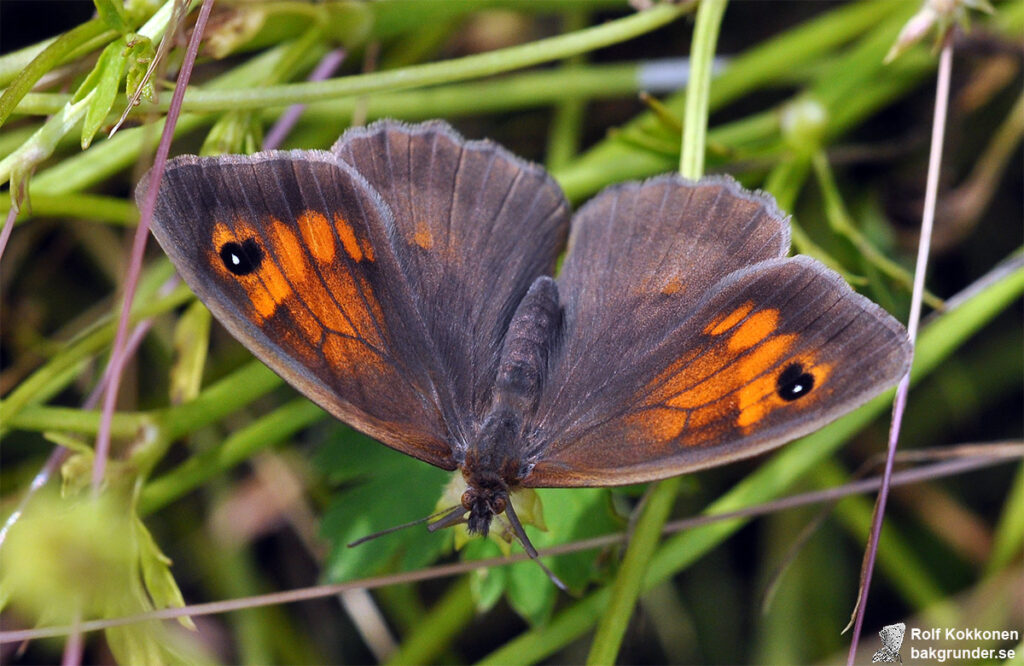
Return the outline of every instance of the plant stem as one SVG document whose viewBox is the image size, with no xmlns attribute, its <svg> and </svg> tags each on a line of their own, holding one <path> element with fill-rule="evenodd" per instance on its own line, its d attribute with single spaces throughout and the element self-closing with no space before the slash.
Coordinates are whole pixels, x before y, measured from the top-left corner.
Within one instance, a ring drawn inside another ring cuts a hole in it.
<svg viewBox="0 0 1024 666">
<path fill-rule="evenodd" d="M 934 106 L 934 113 L 926 188 L 911 304 L 907 330 L 911 344 L 915 344 L 920 323 L 923 297 L 938 191 L 952 66 L 953 46 L 952 31 L 944 36 L 944 43 L 940 56 Z M 879 492 L 869 538 L 866 547 L 859 594 L 847 664 L 852 666 L 864 620 L 876 554 L 881 531 L 903 415 L 910 386 L 910 373 L 898 385 L 892 412 L 887 455 L 882 486 Z"/>
<path fill-rule="evenodd" d="M 304 398 L 294 400 L 255 420 L 243 428 L 233 433 L 218 447 L 193 456 L 171 471 L 147 483 L 141 493 L 139 501 L 139 513 L 144 516 L 152 513 L 191 491 L 209 479 L 230 469 L 259 451 L 276 444 L 324 417 L 324 412 Z"/>
<path fill-rule="evenodd" d="M 573 56 L 634 38 L 669 23 L 690 10 L 690 4 L 666 5 L 573 33 L 540 40 L 517 46 L 451 60 L 315 82 L 305 82 L 241 90 L 219 91 L 189 90 L 186 96 L 186 108 L 195 111 L 217 111 L 229 106 L 234 109 L 263 109 L 269 106 L 283 106 L 386 91 L 394 91 L 493 75 Z"/>
<path fill-rule="evenodd" d="M 1017 470 L 1014 481 L 1007 496 L 1003 514 L 1000 518 L 994 531 L 990 555 L 985 567 L 986 576 L 991 577 L 1008 567 L 1024 548 L 1024 465 L 1020 465 Z"/>
<path fill-rule="evenodd" d="M 80 363 L 107 347 L 113 339 L 116 325 L 113 315 L 109 315 L 89 331 L 67 345 L 61 352 L 23 381 L 0 402 L 0 424 L 5 424 L 25 407 L 41 399 L 56 387 L 64 386 L 78 374 L 76 369 Z M 170 310 L 195 297 L 187 287 L 181 286 L 168 296 L 137 299 L 131 313 L 131 322 L 135 322 Z M 172 269 L 169 262 L 161 265 L 163 280 L 167 279 Z"/>
<path fill-rule="evenodd" d="M 611 596 L 599 623 L 586 663 L 594 665 L 615 663 L 630 618 L 643 585 L 650 561 L 656 550 L 661 537 L 661 531 L 671 511 L 682 477 L 674 477 L 660 482 L 655 486 L 644 507 L 643 514 L 637 523 L 618 574 L 610 590 Z"/>
<path fill-rule="evenodd" d="M 399 649 L 388 659 L 387 664 L 431 664 L 447 649 L 452 638 L 473 618 L 475 611 L 469 578 L 462 577 L 452 585 L 411 634 L 406 637 Z"/>
<path fill-rule="evenodd" d="M 683 177 L 695 180 L 703 175 L 710 95 L 712 68 L 718 34 L 728 0 L 702 0 L 697 15 L 690 61 L 690 82 L 687 87 L 683 125 L 682 145 L 679 171 Z"/>
<path fill-rule="evenodd" d="M 675 477 L 659 482 L 649 497 L 638 521 L 620 570 L 612 586 L 610 602 L 598 626 L 587 660 L 587 664 L 610 664 L 615 662 L 630 618 L 636 605 L 648 566 L 658 544 L 663 526 L 669 515 L 680 484 L 680 477 Z M 703 173 L 708 117 L 708 100 L 710 96 L 711 69 L 719 31 L 727 0 L 702 0 L 698 10 L 691 54 L 690 83 L 687 88 L 687 101 L 683 125 L 680 175 L 693 180 L 699 179 Z"/>
<path fill-rule="evenodd" d="M 571 162 L 579 150 L 581 128 L 583 124 L 583 114 L 587 98 L 580 96 L 567 96 L 556 106 L 549 130 L 546 165 L 549 171 Z M 583 11 L 567 12 L 563 18 L 563 27 L 565 32 L 573 32 L 582 29 L 586 24 L 588 13 Z M 577 55 L 566 61 L 561 68 L 563 72 L 573 75 L 570 80 L 575 79 L 575 75 L 583 68 L 584 60 L 582 55 Z"/>
<path fill-rule="evenodd" d="M 62 407 L 30 406 L 22 410 L 15 416 L 5 420 L 5 427 L 23 430 L 44 432 L 49 431 L 70 432 L 94 436 L 98 431 L 100 415 L 99 411 Z M 151 417 L 144 413 L 120 412 L 114 415 L 110 431 L 114 437 L 124 439 L 132 438 L 140 428 L 152 423 Z"/>
<path fill-rule="evenodd" d="M 138 215 L 135 205 L 121 198 L 92 194 L 69 193 L 59 196 L 54 196 L 43 194 L 33 194 L 31 198 L 31 209 L 23 212 L 23 220 L 32 217 L 68 217 L 88 220 L 92 222 L 109 223 L 120 226 L 131 226 L 137 221 Z M 6 202 L 0 199 L 0 216 L 5 216 L 10 208 L 9 197 Z"/>
</svg>

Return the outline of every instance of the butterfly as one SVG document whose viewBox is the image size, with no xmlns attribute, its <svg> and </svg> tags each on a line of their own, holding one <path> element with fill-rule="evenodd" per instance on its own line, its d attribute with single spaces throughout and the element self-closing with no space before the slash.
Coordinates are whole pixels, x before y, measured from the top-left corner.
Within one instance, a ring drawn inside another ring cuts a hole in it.
<svg viewBox="0 0 1024 666">
<path fill-rule="evenodd" d="M 912 352 L 906 331 L 896 320 L 815 259 L 789 256 L 789 221 L 769 195 L 746 190 L 729 177 L 715 176 L 693 182 L 672 174 L 608 187 L 572 215 L 563 193 L 546 171 L 489 141 L 467 141 L 440 120 L 416 125 L 381 121 L 345 132 L 330 151 L 299 150 L 216 157 L 179 156 L 168 163 L 157 196 L 152 231 L 182 277 L 227 329 L 273 370 L 335 417 L 388 446 L 446 470 L 460 469 L 467 485 L 460 502 L 433 525 L 468 523 L 469 532 L 487 534 L 493 518 L 503 513 L 528 552 L 535 556 L 509 497 L 516 488 L 623 485 L 656 480 L 758 454 L 819 428 L 895 383 L 907 372 Z M 136 191 L 140 203 L 151 183 L 147 174 Z"/>
</svg>

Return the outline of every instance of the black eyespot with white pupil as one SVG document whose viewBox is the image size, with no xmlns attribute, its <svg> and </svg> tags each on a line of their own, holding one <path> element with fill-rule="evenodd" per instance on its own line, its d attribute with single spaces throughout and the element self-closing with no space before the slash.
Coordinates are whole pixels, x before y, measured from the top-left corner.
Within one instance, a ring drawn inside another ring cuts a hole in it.
<svg viewBox="0 0 1024 666">
<path fill-rule="evenodd" d="M 797 400 L 805 396 L 813 389 L 815 381 L 813 375 L 805 371 L 802 365 L 798 363 L 790 363 L 779 375 L 777 379 L 777 393 L 779 397 L 788 402 Z"/>
<path fill-rule="evenodd" d="M 264 257 L 264 253 L 261 247 L 254 239 L 250 238 L 241 243 L 231 242 L 225 243 L 220 249 L 219 255 L 226 269 L 236 275 L 247 275 L 258 269 Z"/>
</svg>

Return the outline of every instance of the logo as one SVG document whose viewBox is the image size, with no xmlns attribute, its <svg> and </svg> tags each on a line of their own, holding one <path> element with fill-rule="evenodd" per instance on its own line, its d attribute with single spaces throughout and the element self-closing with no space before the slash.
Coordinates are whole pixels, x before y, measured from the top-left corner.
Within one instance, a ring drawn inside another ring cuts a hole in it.
<svg viewBox="0 0 1024 666">
<path fill-rule="evenodd" d="M 887 663 L 903 662 L 899 652 L 902 645 L 906 628 L 906 624 L 901 622 L 883 627 L 879 634 L 881 638 L 882 648 L 875 653 L 872 658 L 872 663 L 884 662 Z"/>
</svg>

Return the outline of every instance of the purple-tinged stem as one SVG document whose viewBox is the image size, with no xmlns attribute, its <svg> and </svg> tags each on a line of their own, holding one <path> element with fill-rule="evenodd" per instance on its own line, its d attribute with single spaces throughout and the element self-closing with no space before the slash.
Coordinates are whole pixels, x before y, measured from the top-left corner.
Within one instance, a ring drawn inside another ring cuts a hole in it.
<svg viewBox="0 0 1024 666">
<path fill-rule="evenodd" d="M 263 150 L 274 150 L 278 148 L 293 128 L 306 108 L 306 104 L 292 104 L 270 129 L 264 139 Z M 328 52 L 306 80 L 311 81 L 321 81 L 330 77 L 344 61 L 347 52 L 340 48 Z"/>
<path fill-rule="evenodd" d="M 0 231 L 0 259 L 2 259 L 3 254 L 13 230 L 18 212 L 18 208 L 14 204 L 13 198 L 12 196 L 11 206 L 8 212 L 2 231 Z"/>
<path fill-rule="evenodd" d="M 459 575 L 483 568 L 505 566 L 530 558 L 524 552 L 500 557 L 433 566 L 426 569 L 340 583 L 303 588 L 237 599 L 149 611 L 128 616 L 86 621 L 81 624 L 81 631 L 95 631 L 147 621 L 174 619 L 184 616 L 192 617 L 322 598 L 357 589 L 371 589 Z M 879 488 L 882 481 L 877 477 L 845 484 L 840 487 L 798 495 L 732 512 L 701 515 L 665 524 L 665 533 L 672 533 L 718 522 L 767 514 L 794 507 L 835 500 Z M 936 463 L 925 467 L 898 472 L 893 475 L 893 485 L 901 485 L 949 477 L 1024 457 L 1024 450 L 1013 449 L 994 456 L 979 456 Z M 628 534 L 620 532 L 542 549 L 538 555 L 552 556 L 600 548 L 625 542 Z M 0 644 L 68 635 L 73 629 L 70 625 L 5 631 L 0 631 Z"/>
<path fill-rule="evenodd" d="M 944 138 L 952 64 L 953 44 L 951 32 L 945 38 L 939 61 L 930 152 L 925 196 L 910 313 L 908 323 L 908 333 L 912 343 L 916 340 L 921 314 L 924 286 L 935 214 Z M 899 382 L 894 403 L 888 445 L 888 456 L 885 465 L 882 484 L 877 500 L 861 579 L 862 584 L 847 664 L 853 666 L 865 615 L 868 597 L 889 490 L 902 419 L 905 410 L 910 383 L 909 373 Z"/>
<path fill-rule="evenodd" d="M 26 492 L 15 509 L 0 528 L 0 549 L 5 541 L 11 528 L 22 516 L 30 500 L 53 476 L 71 453 L 67 448 L 57 445 L 43 466 L 33 478 Z M 82 408 L 86 410 L 93 409 L 99 402 L 112 375 L 111 370 L 112 365 L 108 364 L 103 376 L 83 403 Z M 134 329 L 125 347 L 125 354 L 133 355 L 152 327 L 152 320 L 148 319 L 139 323 Z M 163 296 L 170 292 L 178 283 L 178 277 L 174 276 L 161 287 L 160 292 Z"/>
<path fill-rule="evenodd" d="M 131 258 L 125 282 L 125 292 L 117 332 L 110 359 L 111 379 L 107 385 L 104 398 L 103 410 L 96 442 L 92 481 L 93 494 L 98 494 L 104 475 L 109 452 L 111 423 L 122 373 L 128 357 L 125 351 L 130 311 L 141 270 L 143 257 L 159 187 L 169 154 L 171 144 L 186 88 L 197 56 L 199 45 L 213 5 L 213 0 L 203 0 L 170 103 L 150 177 L 153 184 L 147 191 L 140 212 L 140 218 L 133 244 Z"/>
</svg>

